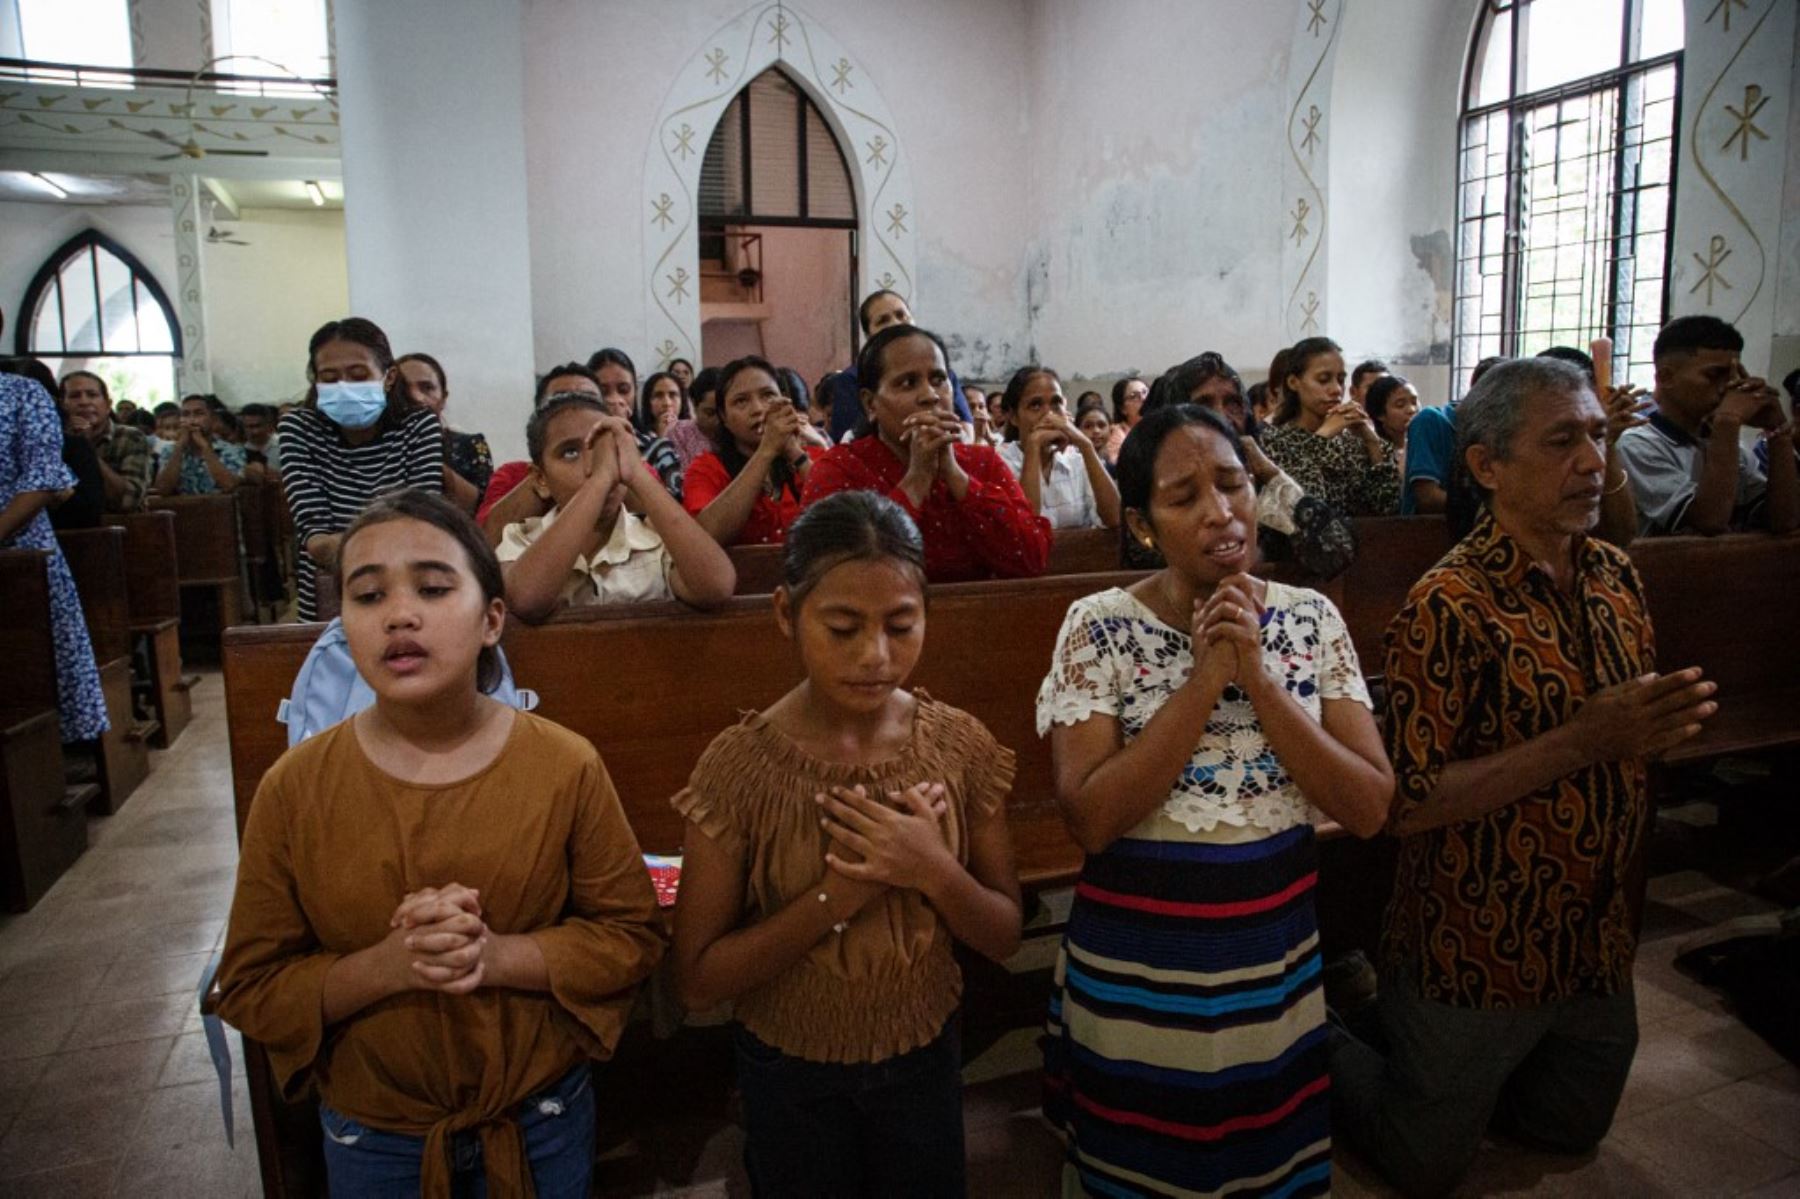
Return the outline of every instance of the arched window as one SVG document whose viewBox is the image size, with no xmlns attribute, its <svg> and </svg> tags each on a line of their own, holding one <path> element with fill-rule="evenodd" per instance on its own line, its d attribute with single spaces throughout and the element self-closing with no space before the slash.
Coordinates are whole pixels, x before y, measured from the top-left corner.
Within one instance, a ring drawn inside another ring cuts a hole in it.
<svg viewBox="0 0 1800 1199">
<path fill-rule="evenodd" d="M 174 364 L 181 354 L 180 329 L 167 296 L 145 267 L 128 251 L 92 229 L 69 240 L 48 258 L 27 289 L 16 335 L 16 351 L 45 359 L 59 375 L 75 369 L 92 370 L 108 379 L 113 395 L 146 406 L 175 398 Z"/>
<path fill-rule="evenodd" d="M 699 212 L 702 224 L 716 228 L 728 223 L 768 225 L 803 223 L 816 226 L 854 228 L 856 215 L 854 192 L 842 153 L 821 112 L 796 84 L 779 70 L 772 67 L 752 80 L 726 107 L 707 147 L 700 179 Z"/>
<path fill-rule="evenodd" d="M 1651 344 L 1666 315 L 1683 37 L 1682 0 L 1486 0 L 1477 23 L 1465 78 L 1459 165 L 1458 237 L 1454 327 L 1456 391 L 1465 391 L 1469 372 L 1483 357 L 1528 355 L 1558 343 L 1586 348 L 1590 339 L 1608 335 L 1614 342 L 1614 380 L 1649 386 Z"/>
</svg>

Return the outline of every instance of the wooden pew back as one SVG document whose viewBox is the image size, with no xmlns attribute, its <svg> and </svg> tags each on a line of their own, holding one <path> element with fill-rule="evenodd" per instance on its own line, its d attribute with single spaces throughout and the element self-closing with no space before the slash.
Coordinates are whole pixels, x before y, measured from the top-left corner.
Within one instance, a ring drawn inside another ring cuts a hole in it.
<svg viewBox="0 0 1800 1199">
<path fill-rule="evenodd" d="M 769 706 L 800 678 L 798 663 L 774 626 L 771 599 L 740 598 L 716 614 L 601 615 L 575 610 L 536 627 L 510 623 L 504 645 L 517 684 L 539 692 L 541 714 L 591 739 L 601 752 L 646 851 L 675 853 L 681 846 L 682 822 L 668 804 L 713 736 L 748 712 Z M 948 585 L 932 589 L 926 647 L 912 684 L 982 717 L 998 740 L 1019 755 L 1011 818 L 1023 875 L 1038 882 L 1069 876 L 1080 862 L 1053 805 L 1048 744 L 1036 738 L 1032 697 L 1048 667 L 1056 633 L 1073 600 L 1140 576 L 1114 574 L 1053 577 L 1015 582 Z M 319 629 L 316 625 L 228 631 L 224 656 L 233 771 L 240 826 L 261 776 L 285 748 L 285 730 L 273 717 Z"/>
<path fill-rule="evenodd" d="M 152 497 L 148 504 L 152 510 L 166 510 L 174 513 L 179 583 L 183 585 L 234 584 L 240 577 L 241 566 L 237 497 L 232 494 Z"/>
<path fill-rule="evenodd" d="M 4 549 L 0 551 L 0 594 L 6 597 L 7 616 L 0 623 L 0 662 L 6 665 L 6 686 L 0 689 L 0 725 L 11 725 L 46 711 L 55 713 L 59 707 L 54 643 L 50 623 L 50 595 L 46 551 L 27 549 Z"/>
<path fill-rule="evenodd" d="M 1383 671 L 1385 633 L 1416 581 L 1452 547 L 1445 522 L 1438 518 L 1382 517 L 1352 520 L 1358 543 L 1357 555 L 1346 572 L 1323 588 L 1341 610 L 1365 675 L 1378 675 Z"/>
<path fill-rule="evenodd" d="M 1117 572 L 1120 568 L 1118 529 L 1085 528 L 1059 530 L 1055 534 L 1046 575 L 1052 576 Z M 733 546 L 727 552 L 737 572 L 735 594 L 741 596 L 770 594 L 782 581 L 784 547 L 779 545 Z"/>
<path fill-rule="evenodd" d="M 173 511 L 161 510 L 110 516 L 107 520 L 125 530 L 126 593 L 131 624 L 139 630 L 150 629 L 166 622 L 179 621 L 181 612 L 176 516 Z"/>
<path fill-rule="evenodd" d="M 104 664 L 130 655 L 132 642 L 131 615 L 128 597 L 125 530 L 114 525 L 97 528 L 58 532 L 60 548 L 76 582 L 97 664 Z"/>
<path fill-rule="evenodd" d="M 1682 761 L 1800 741 L 1800 638 L 1793 636 L 1795 603 L 1800 596 L 1800 540 L 1746 534 L 1715 537 L 1680 537 L 1639 540 L 1630 550 L 1642 579 L 1656 632 L 1658 670 L 1668 672 L 1699 664 L 1718 685 L 1718 713 L 1703 726 L 1703 732 L 1671 753 L 1668 760 Z"/>
</svg>

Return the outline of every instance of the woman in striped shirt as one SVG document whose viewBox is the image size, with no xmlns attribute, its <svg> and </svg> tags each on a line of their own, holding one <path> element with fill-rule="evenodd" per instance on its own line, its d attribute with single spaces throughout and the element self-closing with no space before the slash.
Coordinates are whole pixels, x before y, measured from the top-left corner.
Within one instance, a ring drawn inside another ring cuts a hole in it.
<svg viewBox="0 0 1800 1199">
<path fill-rule="evenodd" d="M 442 427 L 435 413 L 412 402 L 385 334 L 372 321 L 351 317 L 324 325 L 311 337 L 307 374 L 312 385 L 305 404 L 279 422 L 283 467 L 282 481 L 301 551 L 296 560 L 297 608 L 300 621 L 317 620 L 316 571 L 335 570 L 342 533 L 373 497 L 407 487 L 443 492 L 444 442 Z"/>
</svg>

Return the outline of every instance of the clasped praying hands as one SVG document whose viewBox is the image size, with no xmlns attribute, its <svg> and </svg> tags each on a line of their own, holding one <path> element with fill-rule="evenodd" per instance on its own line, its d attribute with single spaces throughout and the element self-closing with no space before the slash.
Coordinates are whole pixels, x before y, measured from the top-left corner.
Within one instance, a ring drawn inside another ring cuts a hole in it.
<svg viewBox="0 0 1800 1199">
<path fill-rule="evenodd" d="M 429 990 L 458 995 L 471 993 L 481 986 L 487 969 L 486 952 L 490 940 L 477 891 L 452 882 L 443 888 L 426 888 L 407 894 L 391 917 L 388 942 L 398 953 L 406 971 L 405 988 Z"/>
</svg>

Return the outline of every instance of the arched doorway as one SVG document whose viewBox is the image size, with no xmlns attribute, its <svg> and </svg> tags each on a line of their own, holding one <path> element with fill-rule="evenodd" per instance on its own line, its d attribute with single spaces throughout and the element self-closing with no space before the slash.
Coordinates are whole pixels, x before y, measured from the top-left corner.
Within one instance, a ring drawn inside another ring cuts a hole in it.
<svg viewBox="0 0 1800 1199">
<path fill-rule="evenodd" d="M 728 103 L 703 156 L 698 195 L 699 279 L 703 364 L 716 366 L 748 353 L 797 369 L 809 383 L 849 361 L 856 347 L 855 274 L 858 236 L 855 195 L 846 158 L 817 107 L 778 65 L 757 76 Z"/>
<path fill-rule="evenodd" d="M 674 357 L 701 358 L 700 215 L 702 166 L 715 129 L 731 103 L 771 67 L 811 105 L 839 151 L 853 194 L 857 245 L 852 292 L 854 299 L 880 288 L 892 288 L 914 303 L 916 221 L 908 163 L 888 108 L 867 72 L 825 29 L 804 12 L 784 3 L 755 4 L 703 42 L 679 71 L 661 110 L 647 154 L 643 202 L 647 341 L 661 364 Z"/>
</svg>

